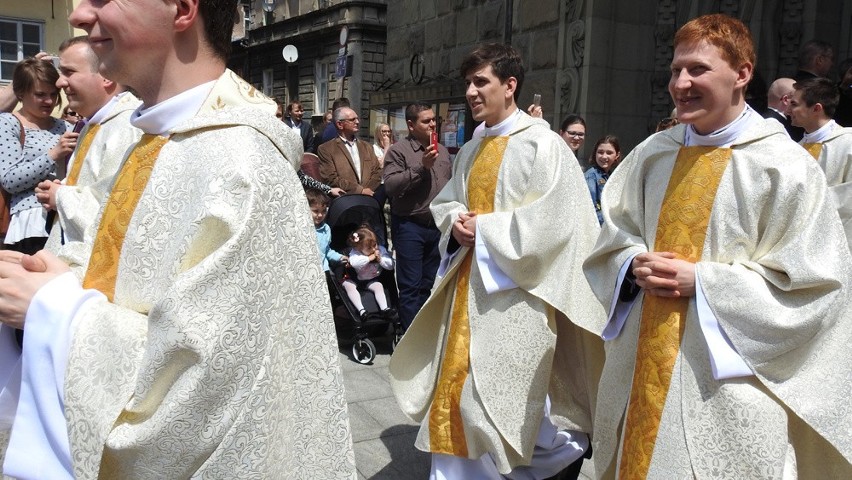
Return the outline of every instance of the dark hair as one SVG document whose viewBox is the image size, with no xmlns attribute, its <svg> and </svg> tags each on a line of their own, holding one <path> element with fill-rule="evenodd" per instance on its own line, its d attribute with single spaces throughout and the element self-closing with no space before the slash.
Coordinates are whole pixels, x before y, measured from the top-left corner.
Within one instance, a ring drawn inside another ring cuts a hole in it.
<svg viewBox="0 0 852 480">
<path fill-rule="evenodd" d="M 347 236 L 347 244 L 354 249 L 360 250 L 362 246 L 366 245 L 368 247 L 375 247 L 378 241 L 375 233 L 367 224 L 362 224 L 361 226 Z"/>
<path fill-rule="evenodd" d="M 827 42 L 819 40 L 810 40 L 802 46 L 799 52 L 799 68 L 807 68 L 812 66 L 817 57 L 824 55 L 833 56 L 833 48 L 831 44 Z"/>
<path fill-rule="evenodd" d="M 431 105 L 421 101 L 419 101 L 414 103 L 408 104 L 405 110 L 405 117 L 406 121 L 416 122 L 420 113 L 426 110 L 432 109 Z"/>
<path fill-rule="evenodd" d="M 310 207 L 319 206 L 328 206 L 330 202 L 329 197 L 322 191 L 318 189 L 314 188 L 306 188 L 305 193 L 308 203 Z"/>
<path fill-rule="evenodd" d="M 200 0 L 199 5 L 199 13 L 203 21 L 207 42 L 216 56 L 223 60 L 227 61 L 231 48 L 231 37 L 234 26 L 238 19 L 237 12 L 237 6 L 238 0 Z"/>
<path fill-rule="evenodd" d="M 619 157 L 609 169 L 610 172 L 617 166 L 621 159 L 620 156 L 621 153 L 620 146 L 618 139 L 615 135 L 609 134 L 597 140 L 592 151 L 592 160 L 590 163 L 593 165 L 597 165 L 596 158 L 596 153 L 599 146 L 603 144 L 611 144 L 614 148 Z"/>
<path fill-rule="evenodd" d="M 839 91 L 836 84 L 827 78 L 818 77 L 801 80 L 793 84 L 794 89 L 802 92 L 802 99 L 808 107 L 812 107 L 818 103 L 822 105 L 823 110 L 826 116 L 832 118 L 839 102 Z"/>
<path fill-rule="evenodd" d="M 517 103 L 520 94 L 524 78 L 524 69 L 523 62 L 517 50 L 508 45 L 496 43 L 489 43 L 480 45 L 463 58 L 460 68 L 461 77 L 465 78 L 469 74 L 490 64 L 496 77 L 504 84 L 511 77 L 516 78 L 517 84 L 514 94 L 514 99 Z"/>
<path fill-rule="evenodd" d="M 72 37 L 65 40 L 61 43 L 58 50 L 60 54 L 69 48 L 74 45 L 82 44 L 87 46 L 86 55 L 88 58 L 92 73 L 97 73 L 99 66 L 99 59 L 92 49 L 88 36 L 75 36 L 77 37 Z"/>
<path fill-rule="evenodd" d="M 297 105 L 301 106 L 301 102 L 298 100 L 293 100 L 291 101 L 290 101 L 286 108 L 286 110 L 288 114 L 292 112 L 293 108 Z"/>
<path fill-rule="evenodd" d="M 612 144 L 617 153 L 621 153 L 620 147 L 618 139 L 615 135 L 609 134 L 597 140 L 595 144 L 593 152 L 596 152 L 597 148 L 602 144 L 607 143 Z"/>
<path fill-rule="evenodd" d="M 16 64 L 13 74 L 13 91 L 16 97 L 20 99 L 25 95 L 33 91 L 36 87 L 37 82 L 45 82 L 54 88 L 59 77 L 57 70 L 50 61 L 33 58 L 28 58 Z M 59 95 L 58 88 L 55 95 Z"/>
<path fill-rule="evenodd" d="M 560 132 L 566 131 L 569 126 L 575 124 L 580 124 L 586 127 L 586 123 L 583 117 L 577 114 L 569 114 L 563 121 L 560 128 Z"/>
</svg>

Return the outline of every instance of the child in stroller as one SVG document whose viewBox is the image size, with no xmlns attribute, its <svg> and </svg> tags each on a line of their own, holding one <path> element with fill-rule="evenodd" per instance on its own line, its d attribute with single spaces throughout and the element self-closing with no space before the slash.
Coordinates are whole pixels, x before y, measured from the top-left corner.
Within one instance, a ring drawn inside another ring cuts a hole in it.
<svg viewBox="0 0 852 480">
<path fill-rule="evenodd" d="M 393 271 L 382 268 L 380 263 L 373 262 L 374 272 L 379 274 L 373 279 L 384 286 L 382 293 L 386 299 L 388 310 L 383 313 L 374 289 L 360 289 L 358 300 L 360 304 L 354 300 L 354 296 L 344 286 L 344 282 L 349 278 L 355 285 L 359 276 L 351 264 L 338 264 L 332 267 L 330 278 L 330 285 L 332 290 L 331 299 L 335 316 L 335 325 L 339 340 L 345 344 L 352 338 L 352 358 L 359 363 L 366 364 L 372 362 L 376 354 L 376 346 L 371 339 L 384 338 L 390 326 L 393 330 L 391 348 L 395 347 L 403 335 L 403 329 L 395 310 L 398 306 L 398 295 Z M 345 254 L 350 250 L 349 237 L 352 232 L 366 224 L 375 235 L 376 243 L 379 247 L 379 258 L 383 255 L 387 256 L 386 230 L 383 213 L 377 200 L 370 195 L 348 194 L 332 200 L 325 220 L 331 229 L 331 248 Z M 369 313 L 362 317 L 361 309 Z"/>
<path fill-rule="evenodd" d="M 349 264 L 356 273 L 356 278 L 352 278 L 348 275 L 344 277 L 342 284 L 350 300 L 357 310 L 362 321 L 367 320 L 369 314 L 364 307 L 358 288 L 366 289 L 372 292 L 380 311 L 380 315 L 387 319 L 393 319 L 396 315 L 396 311 L 388 306 L 383 284 L 378 280 L 382 270 L 393 270 L 394 262 L 385 248 L 377 243 L 377 236 L 368 225 L 362 225 L 348 236 L 347 242 L 351 249 L 348 256 Z"/>
</svg>

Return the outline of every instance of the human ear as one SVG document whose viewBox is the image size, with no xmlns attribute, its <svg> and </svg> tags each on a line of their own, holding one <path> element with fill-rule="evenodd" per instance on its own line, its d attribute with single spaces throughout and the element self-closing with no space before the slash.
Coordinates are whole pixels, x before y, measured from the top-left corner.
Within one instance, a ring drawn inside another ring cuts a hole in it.
<svg viewBox="0 0 852 480">
<path fill-rule="evenodd" d="M 176 31 L 185 31 L 196 22 L 198 14 L 198 5 L 200 0 L 175 0 L 176 11 L 174 23 Z"/>
</svg>

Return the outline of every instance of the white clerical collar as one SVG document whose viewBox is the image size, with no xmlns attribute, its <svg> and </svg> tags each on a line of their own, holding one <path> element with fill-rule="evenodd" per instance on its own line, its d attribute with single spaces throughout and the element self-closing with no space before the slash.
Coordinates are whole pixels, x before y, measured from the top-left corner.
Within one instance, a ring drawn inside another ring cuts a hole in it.
<svg viewBox="0 0 852 480">
<path fill-rule="evenodd" d="M 152 106 L 146 107 L 143 103 L 131 116 L 131 124 L 147 134 L 163 135 L 179 124 L 195 116 L 203 105 L 213 87 L 215 79 L 192 88 Z"/>
<path fill-rule="evenodd" d="M 114 106 L 126 92 L 122 92 L 114 96 L 93 115 L 85 121 L 90 124 L 93 123 L 101 123 Z"/>
<path fill-rule="evenodd" d="M 707 135 L 701 135 L 696 132 L 692 124 L 687 125 L 684 142 L 684 146 L 703 146 L 728 147 L 734 143 L 741 134 L 756 122 L 764 120 L 761 116 L 754 111 L 751 107 L 746 104 L 744 110 L 734 121 L 719 129 Z"/>
<path fill-rule="evenodd" d="M 482 133 L 482 137 L 495 136 L 503 136 L 508 134 L 513 128 L 520 115 L 524 113 L 516 107 L 515 111 L 502 121 L 492 127 L 484 126 Z"/>
<path fill-rule="evenodd" d="M 835 120 L 831 120 L 818 129 L 811 133 L 805 133 L 800 143 L 804 144 L 809 143 L 820 143 L 824 142 L 834 128 L 836 124 Z"/>
</svg>

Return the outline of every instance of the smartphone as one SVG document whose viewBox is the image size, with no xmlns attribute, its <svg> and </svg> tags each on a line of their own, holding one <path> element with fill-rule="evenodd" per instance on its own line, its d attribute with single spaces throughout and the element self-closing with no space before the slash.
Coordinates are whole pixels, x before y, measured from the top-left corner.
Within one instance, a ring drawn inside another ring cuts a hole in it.
<svg viewBox="0 0 852 480">
<path fill-rule="evenodd" d="M 539 107 L 541 103 L 541 95 L 539 94 L 534 94 L 534 96 L 533 103 L 535 107 Z"/>
<path fill-rule="evenodd" d="M 438 135 L 436 131 L 432 131 L 431 134 L 431 138 L 430 138 L 433 149 L 437 152 L 438 146 Z"/>
</svg>

